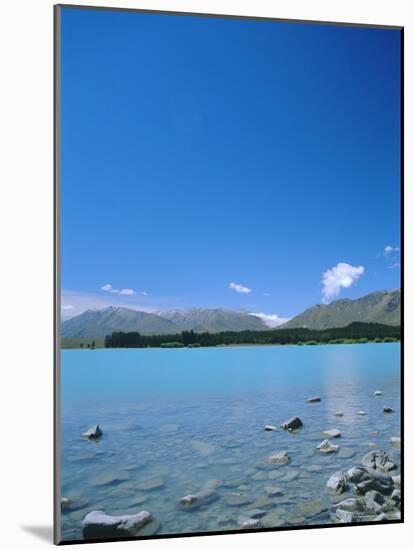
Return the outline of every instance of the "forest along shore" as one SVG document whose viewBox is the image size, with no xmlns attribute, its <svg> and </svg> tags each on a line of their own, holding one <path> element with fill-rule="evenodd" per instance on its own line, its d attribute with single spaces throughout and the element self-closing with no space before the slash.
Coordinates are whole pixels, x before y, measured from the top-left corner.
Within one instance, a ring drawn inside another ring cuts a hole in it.
<svg viewBox="0 0 414 550">
<path fill-rule="evenodd" d="M 206 332 L 184 331 L 174 334 L 152 335 L 144 335 L 137 332 L 114 332 L 104 338 L 63 338 L 61 344 L 62 349 L 128 348 L 146 348 L 159 347 L 163 348 L 202 347 L 245 345 L 313 345 L 323 344 L 384 343 L 399 342 L 401 337 L 401 327 L 376 323 L 353 322 L 347 326 L 320 330 L 315 330 L 303 328 L 279 329 L 260 331 L 244 331 Z"/>
</svg>

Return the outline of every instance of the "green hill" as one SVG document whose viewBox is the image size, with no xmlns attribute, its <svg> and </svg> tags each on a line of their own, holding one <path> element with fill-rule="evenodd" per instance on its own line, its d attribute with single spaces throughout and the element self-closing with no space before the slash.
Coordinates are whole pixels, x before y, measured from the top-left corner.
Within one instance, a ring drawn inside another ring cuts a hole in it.
<svg viewBox="0 0 414 550">
<path fill-rule="evenodd" d="M 343 327 L 348 325 L 353 322 L 377 323 L 396 326 L 401 324 L 401 294 L 400 289 L 389 291 L 377 291 L 355 300 L 347 299 L 343 299 L 335 301 L 327 305 L 316 305 L 306 310 L 281 326 L 281 329 L 301 327 L 320 330 L 335 327 Z"/>
</svg>

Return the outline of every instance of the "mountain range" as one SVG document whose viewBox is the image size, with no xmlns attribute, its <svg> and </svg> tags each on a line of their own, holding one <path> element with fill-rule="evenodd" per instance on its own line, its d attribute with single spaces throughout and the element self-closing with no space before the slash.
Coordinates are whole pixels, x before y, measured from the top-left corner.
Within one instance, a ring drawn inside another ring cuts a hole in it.
<svg viewBox="0 0 414 550">
<path fill-rule="evenodd" d="M 139 332 L 144 335 L 155 334 L 172 334 L 187 330 L 198 332 L 210 332 L 256 330 L 268 330 L 272 329 L 261 318 L 248 312 L 223 309 L 195 308 L 184 310 L 169 310 L 149 313 L 128 308 L 111 306 L 100 310 L 88 310 L 62 323 L 61 334 L 62 338 L 101 338 L 116 331 L 129 332 Z M 356 300 L 344 299 L 337 300 L 327 305 L 315 305 L 277 328 L 294 328 L 303 327 L 313 329 L 322 329 L 346 326 L 355 321 L 399 325 L 401 321 L 401 294 L 399 289 L 390 291 L 376 291 Z"/>
<path fill-rule="evenodd" d="M 327 305 L 316 305 L 306 310 L 289 321 L 280 328 L 297 328 L 322 329 L 346 326 L 352 322 L 358 321 L 363 322 L 372 322 L 390 325 L 400 325 L 401 321 L 401 294 L 400 289 L 389 291 L 377 291 L 355 300 L 347 299 L 343 299 L 337 300 Z"/>
<path fill-rule="evenodd" d="M 61 334 L 62 338 L 74 338 L 87 337 L 100 338 L 115 331 L 130 332 L 139 332 L 144 335 L 157 334 L 171 334 L 187 330 L 193 330 L 197 332 L 217 332 L 230 330 L 234 331 L 251 330 L 265 330 L 269 327 L 259 318 L 246 312 L 221 309 L 196 308 L 185 310 L 173 310 L 150 313 L 135 310 L 123 307 L 115 307 L 111 306 L 100 310 L 89 310 L 62 323 Z"/>
</svg>

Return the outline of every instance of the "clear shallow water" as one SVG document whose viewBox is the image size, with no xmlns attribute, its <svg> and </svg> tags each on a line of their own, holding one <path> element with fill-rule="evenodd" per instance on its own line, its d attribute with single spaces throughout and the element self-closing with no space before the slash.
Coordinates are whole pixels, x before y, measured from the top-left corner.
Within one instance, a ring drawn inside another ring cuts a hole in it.
<svg viewBox="0 0 414 550">
<path fill-rule="evenodd" d="M 74 509 L 62 512 L 62 535 L 65 540 L 81 539 L 81 520 L 90 510 L 102 510 L 114 515 L 149 510 L 162 525 L 150 524 L 142 534 L 165 533 L 200 532 L 237 529 L 237 520 L 255 509 L 264 510 L 261 520 L 264 527 L 330 523 L 336 520 L 329 507 L 338 499 L 326 490 L 326 480 L 332 472 L 358 464 L 373 442 L 399 460 L 398 451 L 390 446 L 390 437 L 399 435 L 400 344 L 366 344 L 357 345 L 209 348 L 192 349 L 78 350 L 62 351 L 61 477 L 62 495 L 73 499 Z M 201 489 L 212 480 L 220 480 L 215 501 L 195 511 L 184 511 L 177 505 L 180 498 Z M 320 432 L 337 427 L 341 432 L 339 453 L 325 456 L 318 454 L 314 448 L 324 438 Z M 305 424 L 299 433 L 263 431 L 265 424 L 277 425 L 294 415 L 300 416 Z M 83 440 L 79 435 L 96 422 L 103 428 L 104 436 L 97 442 Z M 290 457 L 289 465 L 268 467 L 267 456 L 284 449 Z M 278 486 L 284 494 L 268 497 L 265 487 Z M 309 404 L 304 400 L 314 395 L 322 397 L 321 403 Z M 385 416 L 381 408 L 387 404 L 397 411 Z M 384 391 L 381 397 L 372 396 L 376 389 Z M 333 416 L 339 410 L 345 414 L 342 418 Z M 365 416 L 356 415 L 359 410 L 367 412 Z M 148 489 L 153 480 L 158 487 Z"/>
</svg>

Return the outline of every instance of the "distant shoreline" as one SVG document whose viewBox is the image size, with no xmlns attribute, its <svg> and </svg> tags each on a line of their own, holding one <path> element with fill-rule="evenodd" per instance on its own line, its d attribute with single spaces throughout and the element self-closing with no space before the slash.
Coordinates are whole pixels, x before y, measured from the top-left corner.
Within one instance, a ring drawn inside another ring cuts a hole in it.
<svg viewBox="0 0 414 550">
<path fill-rule="evenodd" d="M 84 351 L 105 350 L 168 350 L 181 349 L 179 350 L 188 349 L 217 349 L 253 347 L 288 347 L 295 346 L 300 347 L 335 346 L 342 345 L 346 346 L 355 345 L 380 344 L 401 344 L 401 340 L 391 341 L 386 341 L 377 342 L 373 340 L 366 342 L 344 342 L 340 343 L 324 342 L 318 342 L 315 344 L 306 344 L 290 343 L 286 344 L 270 343 L 255 343 L 233 344 L 210 346 L 201 346 L 194 348 L 184 347 L 175 347 L 167 348 L 159 346 L 155 347 L 127 347 L 107 348 L 102 345 L 94 348 L 80 347 L 67 347 L 61 346 L 60 351 L 80 350 Z"/>
</svg>

